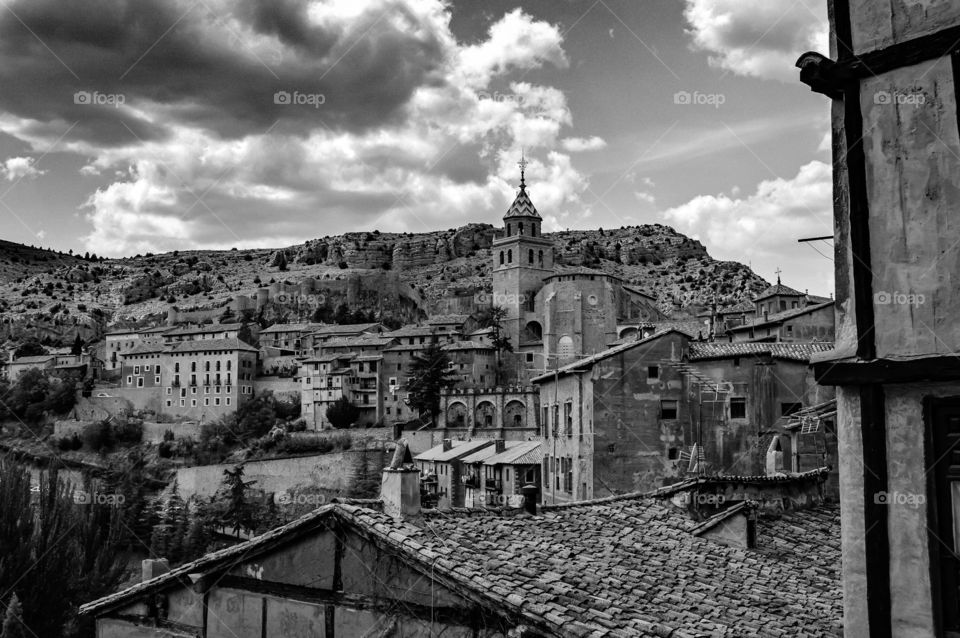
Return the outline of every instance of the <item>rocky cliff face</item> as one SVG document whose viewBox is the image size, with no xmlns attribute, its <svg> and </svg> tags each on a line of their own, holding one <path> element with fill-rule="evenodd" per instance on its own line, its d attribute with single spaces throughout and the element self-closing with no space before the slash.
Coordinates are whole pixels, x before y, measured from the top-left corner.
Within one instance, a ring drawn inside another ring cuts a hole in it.
<svg viewBox="0 0 960 638">
<path fill-rule="evenodd" d="M 201 311 L 213 316 L 229 307 L 245 309 L 263 307 L 263 289 L 299 290 L 303 294 L 269 297 L 266 320 L 306 320 L 321 306 L 333 311 L 341 302 L 374 316 L 406 322 L 425 314 L 470 311 L 475 293 L 490 290 L 492 261 L 490 248 L 497 229 L 487 224 L 470 224 L 460 228 L 421 234 L 368 232 L 321 238 L 281 249 L 178 252 L 93 261 L 12 244 L 0 256 L 0 338 L 20 339 L 28 333 L 70 343 L 77 330 L 87 339 L 118 323 L 138 325 L 166 315 L 172 305 L 182 311 Z M 629 283 L 655 296 L 662 311 L 675 316 L 688 315 L 708 306 L 715 299 L 720 305 L 748 298 L 768 284 L 740 263 L 714 261 L 702 244 L 662 225 L 645 225 L 608 230 L 573 230 L 544 234 L 554 241 L 558 265 L 591 267 L 616 274 Z"/>
</svg>

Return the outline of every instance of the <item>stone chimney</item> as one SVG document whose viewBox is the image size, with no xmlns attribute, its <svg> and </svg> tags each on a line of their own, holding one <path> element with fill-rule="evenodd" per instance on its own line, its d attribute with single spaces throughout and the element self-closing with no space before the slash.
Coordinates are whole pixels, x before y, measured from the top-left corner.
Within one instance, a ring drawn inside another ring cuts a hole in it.
<svg viewBox="0 0 960 638">
<path fill-rule="evenodd" d="M 499 454 L 506 450 L 506 444 L 505 446 L 506 441 L 503 439 L 495 439 L 495 453 Z"/>
<path fill-rule="evenodd" d="M 446 438 L 442 441 L 443 448 L 442 448 L 444 452 L 449 451 L 453 448 L 452 439 Z"/>
<path fill-rule="evenodd" d="M 536 485 L 530 484 L 525 484 L 520 490 L 524 498 L 523 507 L 526 512 L 532 515 L 536 515 L 537 511 L 537 501 L 538 489 Z"/>
<path fill-rule="evenodd" d="M 163 557 L 158 559 L 146 559 L 142 560 L 142 577 L 141 582 L 147 581 L 170 571 L 169 561 Z"/>
<path fill-rule="evenodd" d="M 381 486 L 381 499 L 384 513 L 398 520 L 410 520 L 419 517 L 421 508 L 420 493 L 420 472 L 414 465 L 405 439 L 401 439 L 397 444 L 393 459 L 388 467 L 383 470 Z"/>
</svg>

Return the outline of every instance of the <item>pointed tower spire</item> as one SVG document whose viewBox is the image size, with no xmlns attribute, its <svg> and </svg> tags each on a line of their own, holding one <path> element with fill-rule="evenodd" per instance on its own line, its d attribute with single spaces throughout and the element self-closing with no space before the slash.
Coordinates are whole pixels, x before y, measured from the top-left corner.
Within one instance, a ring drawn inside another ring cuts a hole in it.
<svg viewBox="0 0 960 638">
<path fill-rule="evenodd" d="M 520 186 L 521 190 L 525 190 L 525 169 L 528 163 L 525 159 L 525 153 L 522 148 L 522 154 L 520 162 L 517 163 L 521 170 L 521 177 Z"/>
</svg>

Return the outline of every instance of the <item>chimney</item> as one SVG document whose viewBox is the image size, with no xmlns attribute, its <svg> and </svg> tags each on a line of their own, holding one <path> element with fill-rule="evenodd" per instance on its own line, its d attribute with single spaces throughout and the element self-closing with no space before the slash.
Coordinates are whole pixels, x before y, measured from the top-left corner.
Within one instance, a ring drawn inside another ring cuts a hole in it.
<svg viewBox="0 0 960 638">
<path fill-rule="evenodd" d="M 397 444 L 393 459 L 388 467 L 383 470 L 381 486 L 381 499 L 383 507 L 383 512 L 397 520 L 410 520 L 418 517 L 421 509 L 420 492 L 420 472 L 414 465 L 405 439 L 401 439 Z"/>
<path fill-rule="evenodd" d="M 504 452 L 506 448 L 505 443 L 507 442 L 503 439 L 495 439 L 495 452 L 498 454 Z"/>
<path fill-rule="evenodd" d="M 536 515 L 537 511 L 537 496 L 539 491 L 536 485 L 531 484 L 527 484 L 522 486 L 520 491 L 524 498 L 523 507 L 526 512 L 532 515 Z"/>
<path fill-rule="evenodd" d="M 448 438 L 444 438 L 442 442 L 443 448 L 442 448 L 444 452 L 449 451 L 451 450 L 453 446 L 452 444 L 452 440 Z"/>
<path fill-rule="evenodd" d="M 161 575 L 170 571 L 169 561 L 163 557 L 158 559 L 146 559 L 142 560 L 142 578 L 141 583 Z"/>
</svg>

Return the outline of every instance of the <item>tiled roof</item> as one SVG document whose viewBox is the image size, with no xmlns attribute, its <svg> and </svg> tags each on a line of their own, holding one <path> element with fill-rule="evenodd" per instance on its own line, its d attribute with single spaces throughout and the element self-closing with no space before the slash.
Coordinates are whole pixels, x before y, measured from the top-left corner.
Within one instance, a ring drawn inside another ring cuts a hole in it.
<svg viewBox="0 0 960 638">
<path fill-rule="evenodd" d="M 508 447 L 502 452 L 486 458 L 483 462 L 484 465 L 538 464 L 543 461 L 542 446 L 540 441 L 526 441 L 522 442 L 509 442 L 517 444 Z"/>
<path fill-rule="evenodd" d="M 214 351 L 230 351 L 235 350 L 253 352 L 258 352 L 258 349 L 244 342 L 237 338 L 223 338 L 219 339 L 213 339 L 191 340 L 175 342 L 166 344 L 164 351 L 172 353 L 187 352 Z"/>
<path fill-rule="evenodd" d="M 173 336 L 197 334 L 205 334 L 229 331 L 238 331 L 242 327 L 242 323 L 228 323 L 226 324 L 211 324 L 194 327 L 178 327 L 165 332 L 165 336 Z"/>
<path fill-rule="evenodd" d="M 443 444 L 434 447 L 414 457 L 414 461 L 431 461 L 444 462 L 456 459 L 472 453 L 478 449 L 487 446 L 492 447 L 490 440 L 461 441 L 455 440 L 451 442 L 452 446 L 450 450 L 443 450 Z"/>
<path fill-rule="evenodd" d="M 158 326 L 151 328 L 147 328 L 137 331 L 139 335 L 140 334 L 150 334 L 165 333 L 174 329 L 170 326 Z"/>
<path fill-rule="evenodd" d="M 138 344 L 134 346 L 125 352 L 120 353 L 121 357 L 133 355 L 159 353 L 165 350 L 164 344 L 157 343 L 151 344 L 138 343 Z"/>
<path fill-rule="evenodd" d="M 47 362 L 56 357 L 56 354 L 47 354 L 43 355 L 35 355 L 18 357 L 11 362 L 15 364 L 21 364 L 42 363 Z"/>
<path fill-rule="evenodd" d="M 260 334 L 266 334 L 282 332 L 304 332 L 311 329 L 311 325 L 306 323 L 298 323 L 294 324 L 274 324 L 260 331 Z"/>
<path fill-rule="evenodd" d="M 619 276 L 614 274 L 591 268 L 582 266 L 558 266 L 553 269 L 553 273 L 546 278 L 548 279 L 559 276 L 598 276 L 611 278 L 621 280 Z"/>
<path fill-rule="evenodd" d="M 361 335 L 331 339 L 323 343 L 322 348 L 347 347 L 383 347 L 393 342 L 394 338 L 377 335 Z"/>
<path fill-rule="evenodd" d="M 760 317 L 737 326 L 732 327 L 727 331 L 732 332 L 743 331 L 762 326 L 781 323 L 787 320 L 810 313 L 818 311 L 832 306 L 834 302 L 830 300 L 824 303 L 809 305 L 790 309 L 776 313 L 770 314 L 766 318 Z"/>
<path fill-rule="evenodd" d="M 525 189 L 525 185 L 521 185 L 519 192 L 504 217 L 506 218 L 517 217 L 540 217 Z"/>
<path fill-rule="evenodd" d="M 805 294 L 782 284 L 778 280 L 777 284 L 772 285 L 759 294 L 755 299 L 756 302 L 773 296 L 803 296 Z"/>
<path fill-rule="evenodd" d="M 434 327 L 419 325 L 408 325 L 389 332 L 383 333 L 383 336 L 394 337 L 409 337 L 430 336 L 437 333 L 437 331 Z"/>
<path fill-rule="evenodd" d="M 381 547 L 410 561 L 439 582 L 455 585 L 485 606 L 521 619 L 546 635 L 569 637 L 643 638 L 668 636 L 672 638 L 788 636 L 793 637 L 840 636 L 842 632 L 839 507 L 832 505 L 786 513 L 782 518 L 758 520 L 758 549 L 725 546 L 694 535 L 697 526 L 680 508 L 648 498 L 616 497 L 551 509 L 536 516 L 506 516 L 480 511 L 466 515 L 425 515 L 418 526 L 397 521 L 378 510 L 375 502 L 335 503 L 320 508 L 291 523 L 246 542 L 205 556 L 153 579 L 81 607 L 81 614 L 101 614 L 158 590 L 181 585 L 187 575 L 258 557 L 288 536 L 323 530 L 331 517 L 359 529 Z"/>
<path fill-rule="evenodd" d="M 323 363 L 352 358 L 356 353 L 330 353 L 305 359 L 302 363 L 306 364 L 313 363 Z"/>
<path fill-rule="evenodd" d="M 740 302 L 717 310 L 717 314 L 721 315 L 730 314 L 734 314 L 751 313 L 755 312 L 756 308 L 755 302 L 748 300 L 744 300 Z"/>
<path fill-rule="evenodd" d="M 723 343 L 719 342 L 701 343 L 694 342 L 689 345 L 688 358 L 692 361 L 736 357 L 770 355 L 775 358 L 805 362 L 809 362 L 810 358 L 814 353 L 833 349 L 833 342 L 809 343 L 761 342 L 763 343 L 749 342 Z"/>
<path fill-rule="evenodd" d="M 323 326 L 319 327 L 310 334 L 317 336 L 322 336 L 356 334 L 373 330 L 381 325 L 376 322 L 371 323 L 343 324 Z"/>
</svg>

